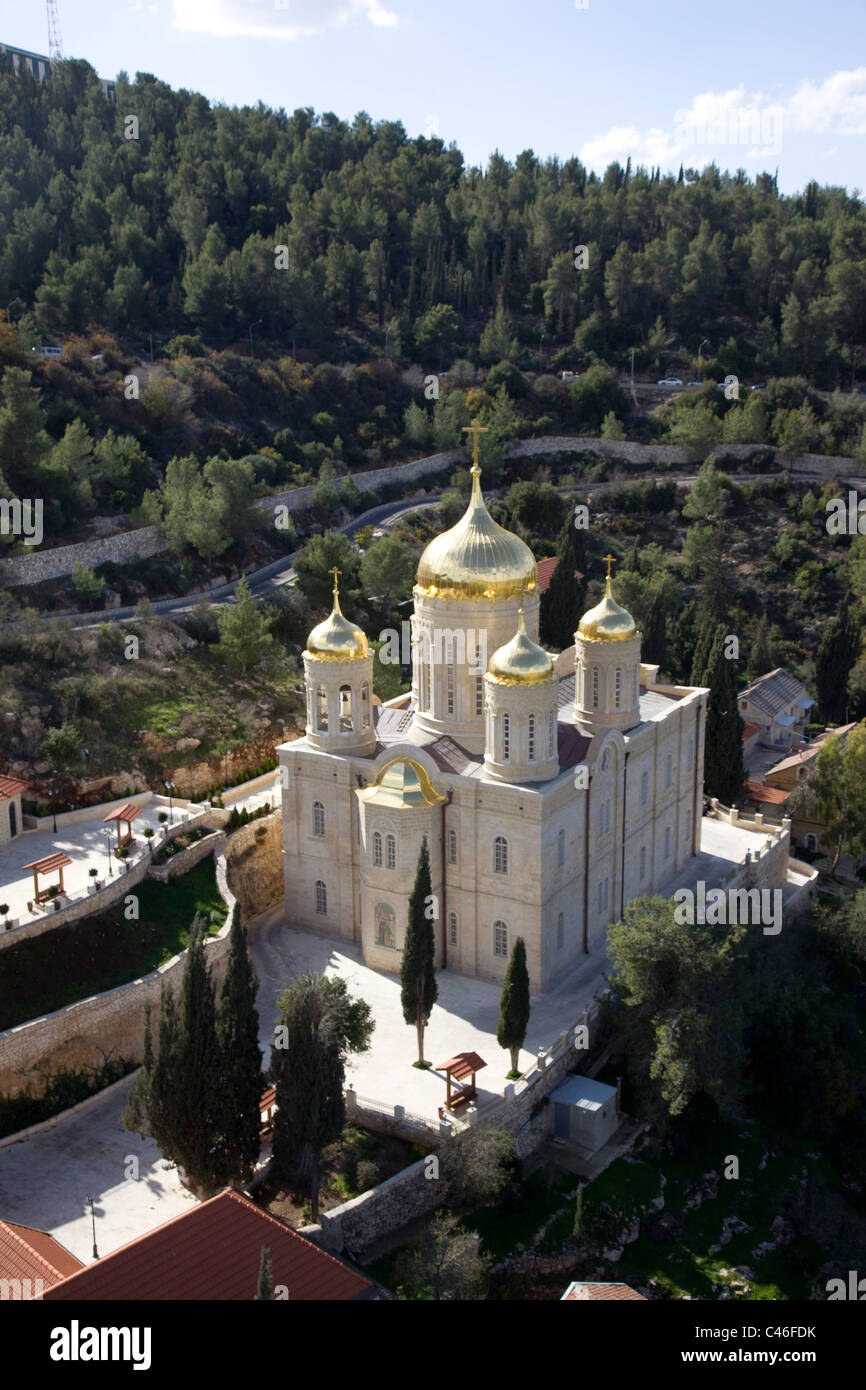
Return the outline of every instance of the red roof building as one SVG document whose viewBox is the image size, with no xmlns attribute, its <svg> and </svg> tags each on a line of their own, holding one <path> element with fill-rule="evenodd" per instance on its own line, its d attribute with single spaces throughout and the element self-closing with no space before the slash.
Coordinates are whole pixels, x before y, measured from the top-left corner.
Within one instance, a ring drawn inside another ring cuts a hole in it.
<svg viewBox="0 0 866 1390">
<path fill-rule="evenodd" d="M 572 1282 L 562 1297 L 561 1301 L 605 1301 L 610 1300 L 647 1301 L 645 1296 L 623 1283 L 582 1283 Z"/>
<path fill-rule="evenodd" d="M 539 594 L 546 592 L 549 586 L 558 561 L 556 556 L 543 558 L 537 562 L 537 590 Z M 575 569 L 574 578 L 578 580 L 584 577 L 581 571 Z"/>
<path fill-rule="evenodd" d="M 49 1233 L 0 1219 L 0 1282 L 3 1297 L 29 1299 L 41 1297 L 47 1291 L 85 1267 Z"/>
<path fill-rule="evenodd" d="M 269 1248 L 275 1292 L 284 1287 L 291 1301 L 349 1301 L 381 1298 L 379 1287 L 361 1273 L 278 1220 L 240 1193 L 227 1189 L 78 1272 L 45 1293 L 45 1299 L 76 1301 L 252 1301 L 256 1294 L 262 1247 Z"/>
<path fill-rule="evenodd" d="M 0 801 L 5 800 L 10 800 L 28 789 L 29 784 L 14 778 L 9 777 L 4 775 L 0 775 Z"/>
</svg>

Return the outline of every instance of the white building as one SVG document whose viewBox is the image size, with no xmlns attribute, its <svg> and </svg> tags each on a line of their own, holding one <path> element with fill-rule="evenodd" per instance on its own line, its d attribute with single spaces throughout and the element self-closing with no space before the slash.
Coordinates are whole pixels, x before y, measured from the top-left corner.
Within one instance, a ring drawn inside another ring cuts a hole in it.
<svg viewBox="0 0 866 1390">
<path fill-rule="evenodd" d="M 611 597 L 609 568 L 605 598 L 581 619 L 573 647 L 553 658 L 537 644 L 539 605 L 535 559 L 524 542 L 492 520 L 481 494 L 476 449 L 471 500 L 462 521 L 429 544 L 420 560 L 414 593 L 412 693 L 375 709 L 372 703 L 373 657 L 364 634 L 340 613 L 336 574 L 333 614 L 311 632 L 304 655 L 307 696 L 307 736 L 282 746 L 285 890 L 288 922 L 360 942 L 368 964 L 397 972 L 422 838 L 430 849 L 438 966 L 493 980 L 502 979 L 515 938 L 524 937 L 532 991 L 549 990 L 590 951 L 603 947 L 607 927 L 635 896 L 654 892 L 700 850 L 703 754 L 707 690 L 659 684 L 657 667 L 641 663 L 641 639 L 632 617 Z"/>
</svg>

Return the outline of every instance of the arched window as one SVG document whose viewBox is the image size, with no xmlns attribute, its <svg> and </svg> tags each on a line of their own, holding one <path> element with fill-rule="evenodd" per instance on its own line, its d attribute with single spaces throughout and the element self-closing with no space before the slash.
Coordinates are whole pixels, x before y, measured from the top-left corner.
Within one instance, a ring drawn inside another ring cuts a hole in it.
<svg viewBox="0 0 866 1390">
<path fill-rule="evenodd" d="M 375 831 L 373 835 L 373 858 L 374 866 L 381 866 L 383 861 L 382 846 L 382 836 L 379 831 Z"/>
<path fill-rule="evenodd" d="M 533 763 L 536 759 L 536 717 L 533 715 L 528 715 L 528 761 Z"/>
<path fill-rule="evenodd" d="M 507 939 L 508 937 L 508 931 L 506 923 L 501 920 L 497 920 L 494 924 L 493 932 L 494 940 L 494 955 L 503 957 L 507 957 L 508 949 Z"/>
<path fill-rule="evenodd" d="M 665 761 L 665 785 L 668 789 L 672 784 L 672 756 L 668 754 Z"/>
<path fill-rule="evenodd" d="M 805 838 L 805 845 L 808 850 L 812 852 L 816 852 L 818 848 L 818 841 L 816 835 L 813 833 L 808 833 Z"/>
<path fill-rule="evenodd" d="M 449 945 L 456 948 L 458 939 L 457 930 L 457 914 L 450 911 L 448 920 L 449 926 Z"/>
<path fill-rule="evenodd" d="M 557 919 L 557 949 L 562 949 L 564 944 L 564 912 L 559 912 Z"/>
<path fill-rule="evenodd" d="M 647 804 L 648 796 L 648 772 L 644 771 L 641 776 L 641 805 L 644 806 Z"/>
<path fill-rule="evenodd" d="M 351 688 L 347 685 L 342 685 L 339 691 L 340 731 L 352 731 L 353 727 L 352 708 L 352 693 Z"/>
<path fill-rule="evenodd" d="M 457 833 L 454 829 L 448 831 L 448 862 L 451 864 L 457 864 Z"/>
<path fill-rule="evenodd" d="M 10 838 L 15 838 L 18 832 L 17 825 L 17 814 L 16 805 L 13 799 L 9 805 L 9 820 Z"/>
<path fill-rule="evenodd" d="M 563 828 L 559 828 L 557 838 L 557 867 L 563 867 L 565 860 L 565 832 Z"/>
<path fill-rule="evenodd" d="M 599 667 L 592 667 L 592 709 L 599 709 Z"/>
<path fill-rule="evenodd" d="M 494 872 L 507 875 L 509 866 L 509 858 L 508 843 L 505 837 L 501 836 L 497 836 L 494 840 Z"/>
<path fill-rule="evenodd" d="M 614 686 L 615 700 L 615 709 L 622 709 L 623 674 L 622 668 L 616 668 L 615 673 L 615 682 Z"/>
<path fill-rule="evenodd" d="M 318 731 L 327 731 L 328 727 L 328 697 L 326 689 L 322 685 L 318 685 L 316 692 L 316 727 Z"/>
<path fill-rule="evenodd" d="M 386 866 L 390 871 L 396 868 L 396 842 L 394 834 L 389 834 L 385 838 Z"/>
<path fill-rule="evenodd" d="M 556 719 L 555 712 L 551 710 L 548 716 L 548 757 L 553 759 L 555 748 L 555 733 Z"/>
<path fill-rule="evenodd" d="M 325 836 L 325 809 L 323 803 L 316 801 L 313 804 L 313 835 L 320 838 Z"/>
<path fill-rule="evenodd" d="M 509 713 L 503 713 L 502 718 L 502 754 L 503 762 L 510 762 L 511 722 Z"/>
<path fill-rule="evenodd" d="M 367 730 L 370 726 L 370 712 L 369 683 L 365 682 L 362 684 L 361 695 L 362 728 Z"/>
<path fill-rule="evenodd" d="M 323 915 L 327 915 L 327 891 L 325 883 L 319 879 L 315 885 L 316 910 L 317 914 Z"/>
</svg>

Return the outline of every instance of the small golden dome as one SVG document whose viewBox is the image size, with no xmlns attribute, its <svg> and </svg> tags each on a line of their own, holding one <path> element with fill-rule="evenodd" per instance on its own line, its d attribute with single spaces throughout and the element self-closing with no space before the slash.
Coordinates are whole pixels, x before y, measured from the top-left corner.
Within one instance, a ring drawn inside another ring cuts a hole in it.
<svg viewBox="0 0 866 1390">
<path fill-rule="evenodd" d="M 480 468 L 477 461 L 477 436 L 472 470 L 472 490 L 468 510 L 456 525 L 430 542 L 421 556 L 417 573 L 415 594 L 463 599 L 494 599 L 512 597 L 537 588 L 537 572 L 535 560 L 528 546 L 517 536 L 494 521 L 487 509 L 480 488 Z"/>
<path fill-rule="evenodd" d="M 496 651 L 489 662 L 488 675 L 498 683 L 528 685 L 548 683 L 555 679 L 553 663 L 549 655 L 531 639 L 526 631 L 523 610 L 521 605 L 516 634 L 511 640 Z"/>
<path fill-rule="evenodd" d="M 605 595 L 600 603 L 582 616 L 576 634 L 594 641 L 611 642 L 628 640 L 637 634 L 637 627 L 631 614 L 613 599 L 611 589 L 610 565 L 615 557 L 607 556 L 608 570 Z"/>
<path fill-rule="evenodd" d="M 368 654 L 368 641 L 362 630 L 349 622 L 341 612 L 338 589 L 338 570 L 334 569 L 333 607 L 330 616 L 314 628 L 308 638 L 304 656 L 329 661 L 352 661 L 365 658 Z"/>
</svg>

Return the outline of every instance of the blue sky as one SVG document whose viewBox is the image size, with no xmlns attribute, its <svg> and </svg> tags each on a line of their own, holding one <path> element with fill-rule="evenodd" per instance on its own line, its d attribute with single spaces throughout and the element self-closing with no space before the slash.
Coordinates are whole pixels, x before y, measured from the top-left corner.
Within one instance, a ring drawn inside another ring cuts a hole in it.
<svg viewBox="0 0 866 1390">
<path fill-rule="evenodd" d="M 363 108 L 375 119 L 401 119 L 410 134 L 434 133 L 457 144 L 469 163 L 483 164 L 495 148 L 511 159 L 528 147 L 540 155 L 578 156 L 600 173 L 613 158 L 669 168 L 715 160 L 722 168 L 779 171 L 780 188 L 794 192 L 811 179 L 866 190 L 866 7 L 861 0 L 785 0 L 733 0 L 715 5 L 693 0 L 527 0 L 435 0 L 94 0 L 58 0 L 65 54 L 86 57 L 103 76 L 142 70 L 221 102 L 330 110 L 347 120 Z M 0 0 L 0 40 L 47 53 L 47 30 L 42 0 L 23 5 Z"/>
</svg>

